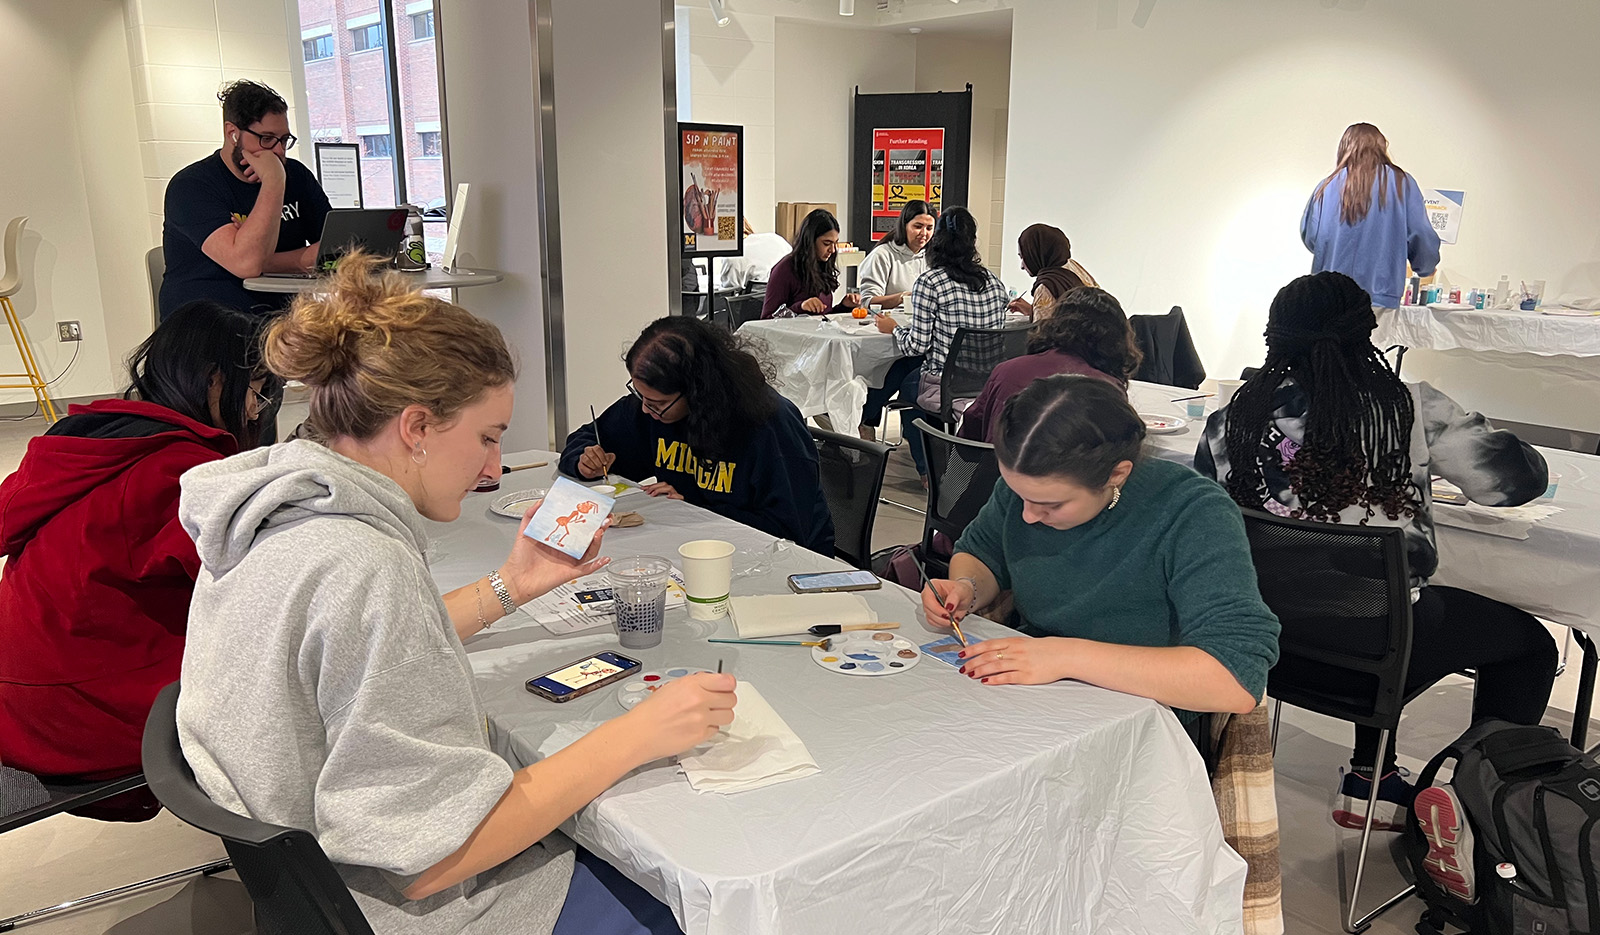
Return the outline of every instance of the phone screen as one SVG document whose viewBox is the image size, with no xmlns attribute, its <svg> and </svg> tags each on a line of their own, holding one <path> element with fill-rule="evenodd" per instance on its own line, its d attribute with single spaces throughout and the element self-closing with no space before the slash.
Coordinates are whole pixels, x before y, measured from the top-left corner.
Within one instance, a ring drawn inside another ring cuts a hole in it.
<svg viewBox="0 0 1600 935">
<path fill-rule="evenodd" d="M 640 666 L 638 661 L 610 652 L 604 652 L 528 681 L 528 687 L 558 697 L 565 697 L 611 680 Z"/>
<path fill-rule="evenodd" d="M 580 606 L 610 602 L 614 599 L 612 590 L 608 588 L 579 591 L 574 594 L 574 599 Z"/>
<path fill-rule="evenodd" d="M 801 592 L 834 589 L 871 587 L 880 585 L 876 575 L 869 571 L 857 571 L 799 574 L 790 576 L 794 589 Z"/>
</svg>

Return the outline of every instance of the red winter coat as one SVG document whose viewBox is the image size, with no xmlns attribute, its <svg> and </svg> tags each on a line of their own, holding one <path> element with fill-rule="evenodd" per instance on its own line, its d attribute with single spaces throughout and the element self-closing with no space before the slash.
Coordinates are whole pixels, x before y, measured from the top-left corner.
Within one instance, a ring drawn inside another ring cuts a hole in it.
<svg viewBox="0 0 1600 935">
<path fill-rule="evenodd" d="M 78 407 L 47 434 L 32 440 L 18 470 L 0 484 L 0 553 L 7 559 L 0 575 L 0 764 L 43 775 L 109 778 L 139 770 L 142 729 L 156 693 L 179 676 L 189 602 L 199 566 L 195 546 L 178 522 L 179 476 L 190 468 L 237 452 L 233 436 L 155 404 L 109 399 Z"/>
</svg>

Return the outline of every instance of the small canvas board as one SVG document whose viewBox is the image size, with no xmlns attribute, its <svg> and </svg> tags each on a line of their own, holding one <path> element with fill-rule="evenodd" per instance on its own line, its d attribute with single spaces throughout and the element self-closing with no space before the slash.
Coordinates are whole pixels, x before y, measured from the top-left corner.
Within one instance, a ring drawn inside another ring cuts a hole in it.
<svg viewBox="0 0 1600 935">
<path fill-rule="evenodd" d="M 925 644 L 920 647 L 923 653 L 957 668 L 964 664 L 959 654 L 965 648 L 953 635 Z"/>
<path fill-rule="evenodd" d="M 575 558 L 582 557 L 612 511 L 615 499 L 568 479 L 557 477 L 526 528 L 524 535 Z"/>
</svg>

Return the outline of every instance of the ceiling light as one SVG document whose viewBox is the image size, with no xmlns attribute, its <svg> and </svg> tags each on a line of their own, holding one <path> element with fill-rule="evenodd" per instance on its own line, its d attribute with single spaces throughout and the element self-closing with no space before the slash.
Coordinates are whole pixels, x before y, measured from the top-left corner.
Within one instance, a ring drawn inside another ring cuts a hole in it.
<svg viewBox="0 0 1600 935">
<path fill-rule="evenodd" d="M 855 12 L 855 0 L 840 0 L 839 7 L 839 12 L 841 16 L 853 16 Z"/>
<path fill-rule="evenodd" d="M 731 21 L 724 9 L 721 0 L 708 0 L 708 4 L 714 20 L 718 27 L 725 27 Z"/>
</svg>

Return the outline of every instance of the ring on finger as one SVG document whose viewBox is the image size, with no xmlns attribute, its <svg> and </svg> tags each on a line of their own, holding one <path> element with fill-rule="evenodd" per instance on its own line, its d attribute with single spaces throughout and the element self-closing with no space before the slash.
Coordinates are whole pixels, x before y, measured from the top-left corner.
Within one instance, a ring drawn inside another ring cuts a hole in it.
<svg viewBox="0 0 1600 935">
<path fill-rule="evenodd" d="M 997 660 L 1003 660 L 1004 656 L 1003 652 L 997 652 L 996 657 Z"/>
</svg>

